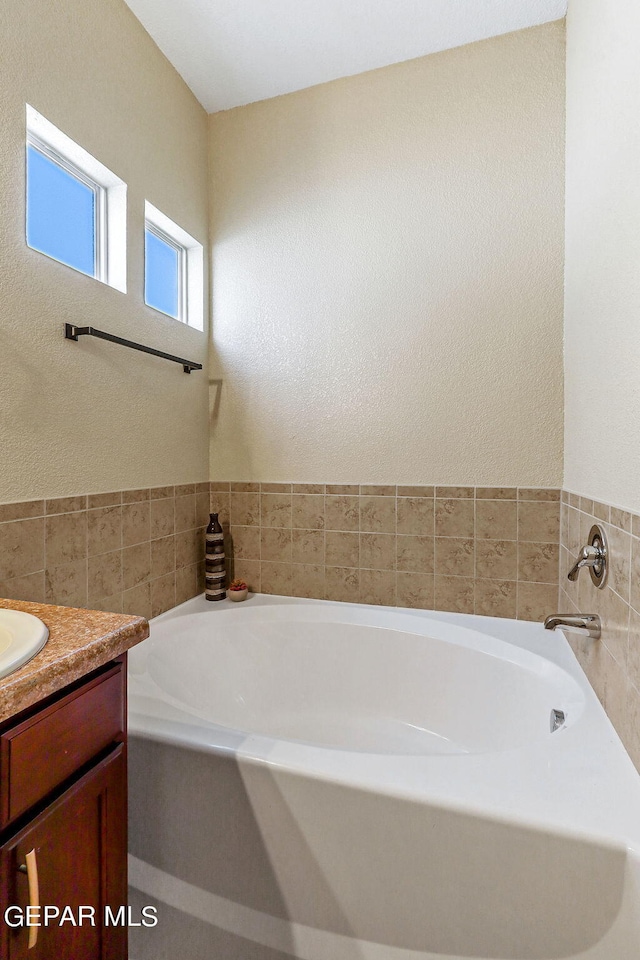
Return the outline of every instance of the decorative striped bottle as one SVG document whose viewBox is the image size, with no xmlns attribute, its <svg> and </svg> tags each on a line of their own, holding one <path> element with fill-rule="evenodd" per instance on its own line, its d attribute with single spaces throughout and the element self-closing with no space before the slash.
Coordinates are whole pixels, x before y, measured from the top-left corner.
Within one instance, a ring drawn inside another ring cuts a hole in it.
<svg viewBox="0 0 640 960">
<path fill-rule="evenodd" d="M 224 547 L 224 536 L 222 528 L 218 520 L 218 514 L 212 513 L 210 517 L 210 521 L 206 531 L 205 578 L 205 599 L 211 601 L 224 600 L 226 595 L 225 583 L 226 577 L 226 571 Z"/>
</svg>

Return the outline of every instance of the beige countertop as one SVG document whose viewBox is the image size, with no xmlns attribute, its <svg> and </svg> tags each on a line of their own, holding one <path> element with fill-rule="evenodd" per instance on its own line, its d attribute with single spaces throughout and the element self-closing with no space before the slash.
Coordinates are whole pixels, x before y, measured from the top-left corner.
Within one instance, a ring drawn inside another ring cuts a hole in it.
<svg viewBox="0 0 640 960">
<path fill-rule="evenodd" d="M 38 617 L 49 628 L 49 639 L 44 648 L 31 660 L 18 670 L 6 677 L 0 679 L 0 721 L 5 720 L 103 665 L 149 636 L 149 623 L 141 617 L 20 601 L 0 599 L 0 608 L 20 610 Z"/>
</svg>

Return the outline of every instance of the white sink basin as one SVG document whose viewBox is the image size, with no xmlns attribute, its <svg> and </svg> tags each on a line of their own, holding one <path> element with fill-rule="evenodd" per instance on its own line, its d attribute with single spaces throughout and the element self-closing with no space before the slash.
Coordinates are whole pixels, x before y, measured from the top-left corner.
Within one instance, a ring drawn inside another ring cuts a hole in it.
<svg viewBox="0 0 640 960">
<path fill-rule="evenodd" d="M 47 641 L 49 633 L 48 629 L 42 621 L 34 616 L 20 611 L 9 609 L 0 609 L 0 678 L 7 676 L 19 668 L 32 658 L 43 648 Z"/>
</svg>

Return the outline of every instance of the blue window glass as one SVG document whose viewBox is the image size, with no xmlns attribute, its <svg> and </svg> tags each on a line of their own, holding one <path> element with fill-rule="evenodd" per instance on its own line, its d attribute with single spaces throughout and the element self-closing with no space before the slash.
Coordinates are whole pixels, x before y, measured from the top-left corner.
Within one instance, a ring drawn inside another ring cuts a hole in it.
<svg viewBox="0 0 640 960">
<path fill-rule="evenodd" d="M 169 243 L 147 228 L 145 232 L 145 303 L 155 309 L 180 320 L 180 279 L 181 261 L 180 252 L 176 247 Z"/>
<path fill-rule="evenodd" d="M 89 276 L 96 276 L 96 197 L 93 189 L 30 144 L 27 149 L 27 242 L 29 246 Z"/>
</svg>

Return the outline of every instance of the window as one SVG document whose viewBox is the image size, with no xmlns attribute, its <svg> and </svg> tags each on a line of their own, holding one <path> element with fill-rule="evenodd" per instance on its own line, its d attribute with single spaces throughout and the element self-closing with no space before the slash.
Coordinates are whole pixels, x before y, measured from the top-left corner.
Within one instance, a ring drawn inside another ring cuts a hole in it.
<svg viewBox="0 0 640 960">
<path fill-rule="evenodd" d="M 160 312 L 202 331 L 204 322 L 203 301 L 203 247 L 198 242 L 151 204 L 145 202 L 145 265 L 144 298 L 147 305 Z"/>
<path fill-rule="evenodd" d="M 103 266 L 100 255 L 101 227 L 100 211 L 103 205 L 103 189 L 53 153 L 46 146 L 31 138 L 27 148 L 27 243 L 31 247 L 90 276 L 102 279 Z"/>
<path fill-rule="evenodd" d="M 31 107 L 27 105 L 26 208 L 26 238 L 28 246 L 80 272 L 126 292 L 126 184 Z"/>
<path fill-rule="evenodd" d="M 167 235 L 147 222 L 145 229 L 145 303 L 155 309 L 179 320 L 186 322 L 186 306 L 184 295 L 186 284 L 186 249 L 172 241 Z"/>
</svg>

